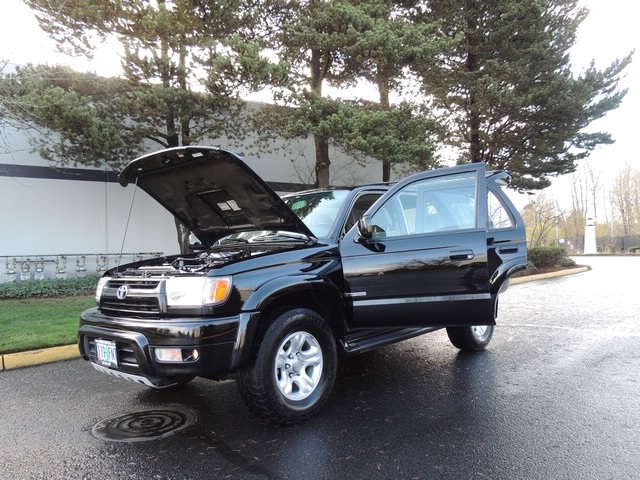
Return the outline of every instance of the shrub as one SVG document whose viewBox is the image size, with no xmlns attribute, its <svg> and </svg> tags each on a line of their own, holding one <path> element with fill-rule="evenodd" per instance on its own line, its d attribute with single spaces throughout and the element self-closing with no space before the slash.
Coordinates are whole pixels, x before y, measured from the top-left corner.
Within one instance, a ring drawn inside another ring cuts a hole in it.
<svg viewBox="0 0 640 480">
<path fill-rule="evenodd" d="M 94 294 L 98 278 L 95 276 L 88 276 L 84 278 L 64 279 L 30 280 L 0 283 L 0 299 L 16 298 L 17 299 L 35 297 L 53 297 L 76 296 L 89 295 Z"/>
<path fill-rule="evenodd" d="M 640 246 L 633 246 L 635 247 L 630 247 L 628 251 L 632 254 L 640 254 Z"/>
<path fill-rule="evenodd" d="M 538 247 L 529 249 L 528 254 L 529 261 L 537 268 L 542 268 L 560 265 L 565 266 L 575 265 L 575 263 L 568 257 L 565 249 L 557 247 L 550 248 L 548 247 Z M 568 262 L 573 262 L 570 264 L 565 264 Z"/>
</svg>

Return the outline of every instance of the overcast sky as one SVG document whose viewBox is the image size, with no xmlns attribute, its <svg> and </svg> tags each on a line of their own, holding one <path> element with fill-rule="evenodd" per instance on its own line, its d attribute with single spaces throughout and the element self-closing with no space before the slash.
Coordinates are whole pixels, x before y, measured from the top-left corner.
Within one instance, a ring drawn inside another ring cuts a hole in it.
<svg viewBox="0 0 640 480">
<path fill-rule="evenodd" d="M 638 25 L 637 0 L 583 0 L 591 13 L 581 26 L 577 45 L 572 53 L 572 59 L 579 71 L 593 59 L 599 68 L 603 68 L 616 58 L 620 58 L 633 49 L 637 50 L 634 61 L 627 69 L 624 85 L 629 91 L 621 107 L 593 125 L 593 130 L 610 132 L 616 141 L 613 145 L 598 148 L 590 157 L 589 162 L 608 179 L 612 178 L 617 170 L 627 162 L 639 168 L 640 162 L 637 145 L 638 129 L 638 117 L 640 110 L 640 32 Z M 90 70 L 103 75 L 113 74 L 120 71 L 119 60 L 113 46 L 105 45 L 97 53 L 94 61 L 90 63 L 81 58 L 70 58 L 56 53 L 53 44 L 39 28 L 30 10 L 19 0 L 2 0 L 2 16 L 0 20 L 0 58 L 17 64 L 36 63 L 65 63 L 78 70 Z M 568 177 L 554 182 L 554 189 L 566 193 Z"/>
</svg>

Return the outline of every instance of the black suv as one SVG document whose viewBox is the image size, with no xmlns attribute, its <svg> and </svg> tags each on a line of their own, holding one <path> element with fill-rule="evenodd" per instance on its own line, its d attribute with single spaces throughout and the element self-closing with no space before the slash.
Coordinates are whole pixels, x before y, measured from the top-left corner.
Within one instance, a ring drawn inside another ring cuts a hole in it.
<svg viewBox="0 0 640 480">
<path fill-rule="evenodd" d="M 464 350 L 482 350 L 489 344 L 495 323 L 499 293 L 507 287 L 509 276 L 526 267 L 527 254 L 524 222 L 500 187 L 510 179 L 505 172 L 485 172 L 484 164 L 470 164 L 418 173 L 394 185 L 373 185 L 347 189 L 315 190 L 281 198 L 234 153 L 213 147 L 180 147 L 157 152 L 134 160 L 120 174 L 120 184 L 135 183 L 165 207 L 195 235 L 192 254 L 169 256 L 123 265 L 106 272 L 96 288 L 97 307 L 81 313 L 79 345 L 82 356 L 99 371 L 157 389 L 183 384 L 197 376 L 216 380 L 234 372 L 240 394 L 251 409 L 277 423 L 295 423 L 313 416 L 328 399 L 334 384 L 338 356 L 356 354 L 445 327 L 453 345 Z"/>
</svg>

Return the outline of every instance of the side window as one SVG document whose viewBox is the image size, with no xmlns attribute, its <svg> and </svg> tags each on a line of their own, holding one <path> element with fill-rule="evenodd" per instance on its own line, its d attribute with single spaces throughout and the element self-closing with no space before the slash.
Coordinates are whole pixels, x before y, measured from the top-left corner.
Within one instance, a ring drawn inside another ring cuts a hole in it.
<svg viewBox="0 0 640 480">
<path fill-rule="evenodd" d="M 406 186 L 397 192 L 374 214 L 372 221 L 376 237 L 392 237 L 406 235 L 423 234 L 470 229 L 476 228 L 476 172 L 467 172 L 419 180 Z"/>
<path fill-rule="evenodd" d="M 489 230 L 493 230 L 506 229 L 514 227 L 514 222 L 502 202 L 494 192 L 488 189 L 488 218 L 489 224 L 488 226 Z"/>
<path fill-rule="evenodd" d="M 362 216 L 381 195 L 380 193 L 373 193 L 371 194 L 364 194 L 357 198 L 352 208 L 347 217 L 344 229 L 344 233 L 348 232 L 354 224 L 356 224 Z"/>
</svg>

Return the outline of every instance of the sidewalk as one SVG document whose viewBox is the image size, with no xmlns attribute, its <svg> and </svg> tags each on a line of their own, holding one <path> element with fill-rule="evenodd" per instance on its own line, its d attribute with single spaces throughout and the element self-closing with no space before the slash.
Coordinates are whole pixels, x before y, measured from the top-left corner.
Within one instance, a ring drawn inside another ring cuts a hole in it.
<svg viewBox="0 0 640 480">
<path fill-rule="evenodd" d="M 71 359 L 79 357 L 79 352 L 77 344 L 69 345 L 9 354 L 0 355 L 0 372 L 13 369 Z M 509 284 L 514 285 L 538 280 L 575 274 L 587 271 L 590 267 L 579 267 L 548 273 L 512 278 Z"/>
</svg>

